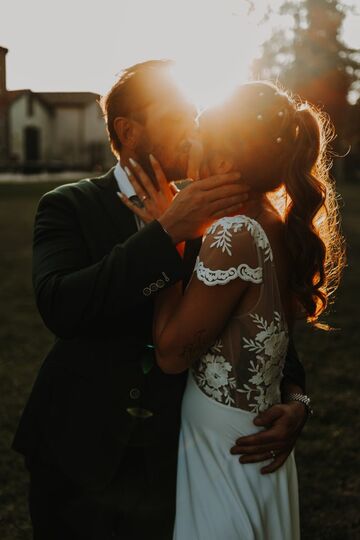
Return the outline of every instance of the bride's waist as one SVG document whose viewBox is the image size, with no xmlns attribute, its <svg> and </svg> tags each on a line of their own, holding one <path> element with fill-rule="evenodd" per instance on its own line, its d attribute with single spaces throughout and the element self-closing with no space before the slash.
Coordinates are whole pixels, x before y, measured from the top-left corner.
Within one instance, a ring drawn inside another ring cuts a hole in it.
<svg viewBox="0 0 360 540">
<path fill-rule="evenodd" d="M 210 430 L 230 437 L 243 435 L 261 431 L 265 428 L 256 426 L 253 421 L 257 414 L 243 409 L 223 404 L 208 396 L 198 387 L 198 386 L 190 369 L 189 371 L 187 383 L 182 403 L 182 422 L 197 430 Z"/>
</svg>

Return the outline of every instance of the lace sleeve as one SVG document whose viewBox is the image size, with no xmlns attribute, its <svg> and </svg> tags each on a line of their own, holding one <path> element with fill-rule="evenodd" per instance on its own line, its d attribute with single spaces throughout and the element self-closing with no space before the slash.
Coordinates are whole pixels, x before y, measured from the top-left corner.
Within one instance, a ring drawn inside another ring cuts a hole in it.
<svg viewBox="0 0 360 540">
<path fill-rule="evenodd" d="M 197 278 L 208 286 L 224 285 L 235 279 L 240 279 L 257 284 L 262 283 L 263 273 L 262 261 L 272 258 L 271 249 L 264 231 L 257 222 L 246 216 L 237 216 L 235 217 L 223 218 L 215 222 L 209 227 L 204 236 L 202 246 L 194 268 Z"/>
</svg>

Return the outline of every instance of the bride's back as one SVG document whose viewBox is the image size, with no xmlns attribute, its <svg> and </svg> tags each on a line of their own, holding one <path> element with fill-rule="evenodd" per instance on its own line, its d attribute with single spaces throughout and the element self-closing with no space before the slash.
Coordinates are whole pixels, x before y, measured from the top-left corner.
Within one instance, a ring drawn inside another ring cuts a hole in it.
<svg viewBox="0 0 360 540">
<path fill-rule="evenodd" d="M 224 218 L 215 222 L 206 232 L 195 268 L 197 278 L 208 286 L 223 285 L 235 279 L 240 279 L 248 283 L 245 294 L 240 298 L 234 310 L 215 343 L 193 366 L 193 375 L 200 389 L 210 397 L 223 404 L 256 413 L 263 410 L 276 403 L 281 402 L 280 387 L 288 344 L 288 328 L 286 311 L 283 307 L 281 296 L 286 297 L 286 286 L 279 286 L 280 281 L 287 282 L 286 254 L 281 243 L 281 226 L 271 214 L 263 217 L 263 227 L 259 221 L 244 215 Z M 265 228 L 273 239 L 274 249 Z M 278 262 L 274 261 L 277 252 Z"/>
<path fill-rule="evenodd" d="M 289 253 L 287 247 L 284 224 L 278 213 L 273 208 L 264 208 L 260 215 L 256 219 L 263 229 L 267 236 L 272 249 L 274 260 L 274 265 L 280 294 L 281 302 L 287 321 L 288 325 L 292 325 L 293 314 L 292 312 L 293 304 L 291 291 L 289 287 L 290 270 L 289 261 Z M 246 293 L 241 300 L 241 304 L 240 308 L 245 312 L 249 310 L 254 303 L 259 294 L 259 286 L 253 285 L 248 288 Z"/>
</svg>

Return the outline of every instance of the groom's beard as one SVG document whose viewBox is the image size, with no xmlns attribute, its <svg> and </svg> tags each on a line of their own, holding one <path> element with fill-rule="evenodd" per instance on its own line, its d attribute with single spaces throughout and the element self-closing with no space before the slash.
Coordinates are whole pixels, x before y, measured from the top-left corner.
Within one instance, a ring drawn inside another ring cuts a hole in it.
<svg viewBox="0 0 360 540">
<path fill-rule="evenodd" d="M 158 160 L 169 183 L 170 181 L 186 178 L 190 147 L 190 143 L 186 141 L 182 143 L 171 153 L 167 148 L 162 145 L 151 144 L 151 141 L 144 135 L 140 141 L 136 151 L 138 161 L 145 171 L 154 182 L 156 185 L 156 179 L 149 158 L 150 152 Z"/>
</svg>

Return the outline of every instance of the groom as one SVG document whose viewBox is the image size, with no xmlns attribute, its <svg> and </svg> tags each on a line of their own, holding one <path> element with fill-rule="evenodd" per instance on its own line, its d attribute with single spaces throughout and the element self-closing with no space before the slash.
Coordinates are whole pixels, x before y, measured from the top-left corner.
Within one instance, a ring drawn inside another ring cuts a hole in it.
<svg viewBox="0 0 360 540">
<path fill-rule="evenodd" d="M 170 77 L 167 62 L 151 61 L 127 69 L 102 101 L 112 150 L 120 162 L 104 176 L 60 187 L 46 194 L 39 203 L 34 230 L 33 280 L 38 308 L 45 324 L 55 334 L 55 341 L 41 368 L 22 416 L 12 447 L 23 455 L 30 474 L 29 504 L 35 540 L 138 540 L 142 539 L 171 540 L 174 515 L 176 462 L 181 400 L 186 375 L 166 375 L 153 363 L 152 344 L 153 299 L 157 292 L 188 275 L 194 260 L 193 246 L 188 242 L 183 262 L 178 253 L 171 232 L 176 229 L 176 241 L 196 238 L 210 221 L 233 212 L 248 196 L 235 174 L 196 182 L 178 194 L 167 213 L 168 231 L 156 220 L 145 226 L 118 200 L 117 190 L 130 197 L 134 193 L 123 169 L 130 157 L 136 159 L 149 171 L 148 153 L 154 153 L 170 180 L 185 177 L 196 112 L 184 99 Z M 305 419 L 304 406 L 277 405 L 281 414 L 269 430 L 278 446 L 290 451 Z M 296 354 L 288 355 L 285 374 L 290 390 L 304 390 L 304 373 Z M 254 446 L 249 446 L 247 456 L 256 460 L 262 442 L 255 437 Z"/>
</svg>

